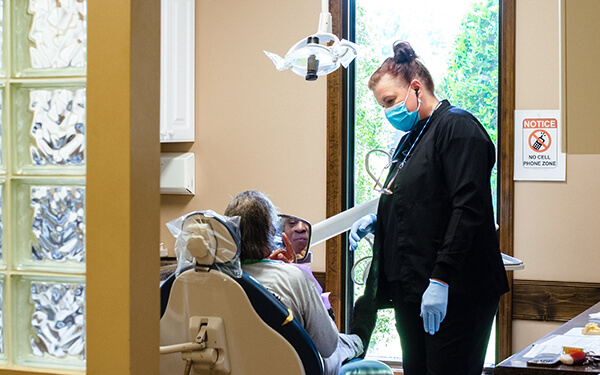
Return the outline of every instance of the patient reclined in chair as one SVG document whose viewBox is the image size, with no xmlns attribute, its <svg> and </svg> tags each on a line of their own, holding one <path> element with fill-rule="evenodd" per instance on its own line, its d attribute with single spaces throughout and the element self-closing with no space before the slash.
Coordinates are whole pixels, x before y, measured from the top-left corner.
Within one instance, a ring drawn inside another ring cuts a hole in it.
<svg viewBox="0 0 600 375">
<path fill-rule="evenodd" d="M 231 218 L 221 216 L 211 212 L 195 212 L 181 219 L 181 232 L 177 239 L 179 245 L 185 243 L 186 259 L 193 259 L 193 268 L 181 273 L 183 267 L 178 268 L 179 277 L 174 275 L 161 287 L 161 296 L 166 308 L 161 319 L 161 353 L 172 353 L 161 355 L 161 374 L 182 374 L 189 370 L 189 374 L 323 374 L 323 369 L 321 357 L 311 339 L 296 318 L 270 293 L 240 268 L 239 227 Z M 376 361 L 360 361 L 343 367 L 339 374 L 392 374 L 388 367 Z"/>
</svg>

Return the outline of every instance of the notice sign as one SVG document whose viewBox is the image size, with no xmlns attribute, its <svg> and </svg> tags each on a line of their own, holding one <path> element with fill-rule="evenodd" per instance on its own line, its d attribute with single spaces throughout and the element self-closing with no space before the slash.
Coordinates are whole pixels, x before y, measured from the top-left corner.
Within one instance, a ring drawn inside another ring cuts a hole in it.
<svg viewBox="0 0 600 375">
<path fill-rule="evenodd" d="M 515 112 L 515 155 L 514 180 L 528 180 L 565 181 L 566 172 L 566 156 L 561 150 L 562 138 L 559 110 L 542 110 L 538 111 L 519 110 Z"/>
</svg>

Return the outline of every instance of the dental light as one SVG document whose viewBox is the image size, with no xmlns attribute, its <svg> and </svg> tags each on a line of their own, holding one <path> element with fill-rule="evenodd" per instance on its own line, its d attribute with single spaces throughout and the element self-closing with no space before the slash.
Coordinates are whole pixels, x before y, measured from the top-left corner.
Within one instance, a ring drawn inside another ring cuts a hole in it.
<svg viewBox="0 0 600 375">
<path fill-rule="evenodd" d="M 343 39 L 339 40 L 332 32 L 332 17 L 328 10 L 328 0 L 322 0 L 322 11 L 319 18 L 319 25 L 317 33 L 309 36 L 301 40 L 291 47 L 284 58 L 271 52 L 263 51 L 273 62 L 278 71 L 289 69 L 296 74 L 303 77 L 309 81 L 314 81 L 320 76 L 327 75 L 342 66 L 346 69 L 356 56 L 358 47 L 355 43 Z"/>
</svg>

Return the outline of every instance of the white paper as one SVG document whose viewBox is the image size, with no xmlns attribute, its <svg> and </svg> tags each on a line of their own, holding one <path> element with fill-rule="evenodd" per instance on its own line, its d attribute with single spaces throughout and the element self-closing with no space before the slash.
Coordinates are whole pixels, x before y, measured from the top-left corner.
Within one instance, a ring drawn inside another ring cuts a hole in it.
<svg viewBox="0 0 600 375">
<path fill-rule="evenodd" d="M 563 334 L 566 336 L 584 336 L 582 331 L 584 327 L 575 327 Z"/>
<path fill-rule="evenodd" d="M 561 354 L 563 346 L 581 348 L 586 352 L 591 351 L 596 353 L 600 353 L 600 336 L 595 336 L 583 335 L 582 332 L 583 327 L 577 327 L 572 329 L 563 335 L 552 335 L 546 340 L 533 346 L 530 351 L 523 356 L 526 358 L 532 358 L 541 353 Z"/>
</svg>

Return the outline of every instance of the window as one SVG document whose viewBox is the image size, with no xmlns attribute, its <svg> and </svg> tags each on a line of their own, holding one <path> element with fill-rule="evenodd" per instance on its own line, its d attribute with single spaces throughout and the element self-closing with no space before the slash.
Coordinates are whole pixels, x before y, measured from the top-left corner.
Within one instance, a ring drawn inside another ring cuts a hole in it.
<svg viewBox="0 0 600 375">
<path fill-rule="evenodd" d="M 355 40 L 362 48 L 354 68 L 354 93 L 354 112 L 348 116 L 354 119 L 354 143 L 349 148 L 354 150 L 353 172 L 354 186 L 347 190 L 354 191 L 354 204 L 359 204 L 376 197 L 377 193 L 372 190 L 374 182 L 367 172 L 365 159 L 370 150 L 379 149 L 389 152 L 396 144 L 401 135 L 388 124 L 366 84 L 369 77 L 385 58 L 392 55 L 392 43 L 397 40 L 408 40 L 433 75 L 438 99 L 449 99 L 452 104 L 467 109 L 479 119 L 497 146 L 498 132 L 498 91 L 499 11 L 500 5 L 498 0 L 430 0 L 418 2 L 379 0 L 357 0 L 349 4 L 350 12 L 354 11 Z M 369 349 L 369 355 L 392 360 L 399 360 L 401 350 L 394 324 L 393 312 L 389 310 L 380 311 L 378 322 Z M 382 167 L 386 162 L 379 153 L 371 153 L 368 164 L 374 176 L 379 176 Z M 362 241 L 355 255 L 357 260 L 369 255 L 371 250 L 368 241 Z M 495 363 L 494 334 L 485 363 Z M 493 191 L 497 190 L 497 173 L 495 169 L 492 176 Z M 355 288 L 354 298 L 362 293 L 362 287 Z"/>
<path fill-rule="evenodd" d="M 0 369 L 15 368 L 46 368 L 83 370 L 86 366 L 85 323 L 86 260 L 85 245 L 86 135 L 86 77 L 87 1 L 58 1 L 53 2 L 0 0 L 1 52 L 0 80 L 2 123 L 2 156 L 0 168 L 1 237 L 3 246 L 0 258 Z"/>
</svg>

